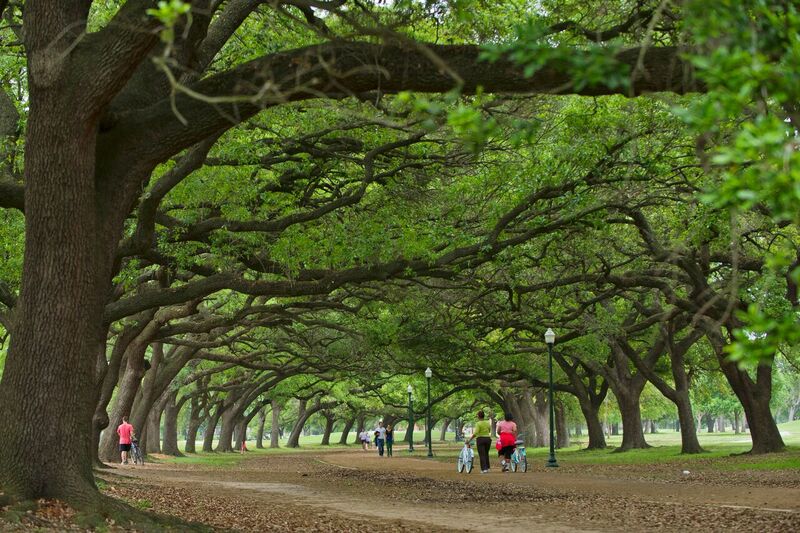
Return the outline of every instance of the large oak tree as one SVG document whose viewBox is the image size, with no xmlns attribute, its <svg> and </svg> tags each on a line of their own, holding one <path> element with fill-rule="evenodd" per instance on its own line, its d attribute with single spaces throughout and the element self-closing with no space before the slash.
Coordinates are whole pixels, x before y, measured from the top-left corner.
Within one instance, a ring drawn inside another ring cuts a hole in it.
<svg viewBox="0 0 800 533">
<path fill-rule="evenodd" d="M 549 93 L 599 95 L 621 93 L 636 95 L 653 91 L 685 92 L 695 87 L 677 47 L 634 47 L 620 50 L 613 59 L 633 75 L 629 85 L 616 79 L 574 82 L 574 69 L 559 56 L 549 56 L 533 74 L 505 55 L 492 62 L 481 59 L 480 45 L 438 45 L 394 37 L 347 40 L 337 38 L 299 49 L 285 49 L 223 68 L 210 68 L 215 57 L 247 16 L 266 2 L 195 0 L 191 24 L 180 20 L 171 43 L 160 41 L 160 21 L 146 12 L 157 4 L 151 0 L 128 0 L 104 22 L 88 25 L 95 2 L 88 0 L 61 2 L 26 0 L 22 5 L 21 37 L 27 62 L 27 120 L 25 134 L 24 192 L 7 178 L 0 182 L 0 206 L 25 209 L 25 251 L 20 295 L 14 310 L 11 343 L 0 389 L 0 432 L 5 437 L 0 452 L 0 486 L 23 497 L 58 497 L 84 505 L 97 499 L 91 468 L 92 416 L 94 409 L 93 380 L 98 350 L 104 349 L 109 318 L 106 310 L 126 221 L 155 167 L 184 150 L 220 134 L 266 108 L 297 100 L 404 91 L 445 92 Z M 298 8 L 310 21 L 321 22 L 309 8 L 338 10 L 344 1 L 269 1 L 273 9 Z M 593 51 L 579 46 L 565 51 L 589 65 L 599 57 Z M 210 281 L 218 288 L 239 287 L 242 281 L 221 276 Z M 178 85 L 171 84 L 158 62 L 166 48 L 171 54 L 165 64 Z"/>
</svg>

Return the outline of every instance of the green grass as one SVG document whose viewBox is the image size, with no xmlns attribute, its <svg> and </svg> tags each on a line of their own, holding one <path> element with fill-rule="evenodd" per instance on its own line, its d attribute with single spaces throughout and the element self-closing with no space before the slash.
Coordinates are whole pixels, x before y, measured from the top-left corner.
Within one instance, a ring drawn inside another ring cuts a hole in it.
<svg viewBox="0 0 800 533">
<path fill-rule="evenodd" d="M 735 456 L 748 451 L 751 447 L 749 435 L 730 432 L 710 434 L 702 431 L 698 434 L 698 440 L 707 453 L 688 455 L 681 455 L 680 450 L 680 433 L 666 430 L 656 434 L 646 434 L 645 438 L 652 448 L 616 453 L 614 449 L 621 444 L 621 435 L 607 437 L 608 450 L 584 450 L 588 437 L 572 437 L 573 446 L 557 450 L 557 457 L 560 463 L 583 464 L 591 465 L 596 464 L 645 464 L 701 462 L 710 462 L 714 468 L 722 469 L 741 470 L 753 469 L 760 470 L 800 469 L 800 420 L 789 423 L 778 425 L 787 446 L 787 452 L 760 456 Z M 459 454 L 460 446 L 435 447 L 436 460 L 451 461 Z M 527 453 L 530 460 L 545 462 L 549 455 L 549 449 L 545 447 L 536 448 L 528 447 Z"/>
<path fill-rule="evenodd" d="M 134 507 L 135 507 L 142 510 L 147 510 L 153 507 L 153 503 L 146 499 L 139 499 L 141 500 L 136 500 L 134 503 Z"/>
<path fill-rule="evenodd" d="M 731 457 L 750 450 L 749 434 L 699 432 L 697 437 L 707 453 L 688 455 L 680 455 L 680 433 L 668 430 L 655 434 L 646 434 L 646 440 L 653 448 L 614 454 L 614 448 L 621 444 L 621 436 L 607 437 L 608 450 L 583 450 L 589 437 L 572 437 L 573 446 L 557 451 L 559 462 L 575 464 L 635 464 L 709 462 L 714 468 L 734 470 L 775 470 L 800 468 L 800 421 L 778 425 L 787 445 L 786 453 L 760 456 Z M 256 449 L 254 440 L 246 442 L 250 453 L 243 455 L 236 453 L 201 453 L 188 455 L 182 458 L 165 458 L 163 462 L 181 464 L 199 464 L 218 467 L 234 466 L 247 456 L 266 454 L 287 454 L 342 450 L 359 448 L 361 444 L 338 445 L 341 433 L 332 433 L 330 441 L 335 444 L 321 446 L 322 435 L 302 436 L 299 449 L 286 448 L 286 441 L 281 439 L 281 449 Z M 461 443 L 454 443 L 454 434 L 449 432 L 445 443 L 434 442 L 435 460 L 453 461 L 461 449 Z M 415 433 L 415 451 L 412 457 L 427 457 L 427 449 L 422 443 L 424 432 L 419 431 Z M 528 454 L 532 461 L 546 461 L 549 452 L 547 448 L 527 448 Z M 409 456 L 406 442 L 400 441 L 395 444 L 395 455 Z M 440 433 L 434 430 L 434 439 L 438 439 Z M 404 436 L 404 432 L 398 434 L 399 439 Z M 355 436 L 351 431 L 349 441 Z M 264 441 L 265 446 L 269 446 L 269 441 Z"/>
</svg>

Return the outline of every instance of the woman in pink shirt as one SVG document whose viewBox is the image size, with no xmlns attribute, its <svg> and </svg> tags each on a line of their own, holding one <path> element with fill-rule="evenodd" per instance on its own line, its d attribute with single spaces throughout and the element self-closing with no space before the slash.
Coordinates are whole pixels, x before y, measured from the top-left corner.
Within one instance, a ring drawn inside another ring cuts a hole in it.
<svg viewBox="0 0 800 533">
<path fill-rule="evenodd" d="M 516 423 L 513 420 L 513 416 L 509 413 L 505 413 L 505 420 L 497 423 L 496 429 L 498 434 L 497 449 L 498 447 L 498 456 L 503 457 L 501 460 L 502 471 L 505 472 L 509 470 L 509 465 L 511 456 L 514 451 L 518 432 Z"/>
</svg>

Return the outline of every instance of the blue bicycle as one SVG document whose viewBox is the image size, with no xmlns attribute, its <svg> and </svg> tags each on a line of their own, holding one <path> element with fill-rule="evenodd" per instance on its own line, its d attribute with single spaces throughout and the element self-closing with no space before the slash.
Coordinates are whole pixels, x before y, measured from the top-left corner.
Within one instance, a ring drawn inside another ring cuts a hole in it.
<svg viewBox="0 0 800 533">
<path fill-rule="evenodd" d="M 474 456 L 474 452 L 471 447 L 470 444 L 465 442 L 464 446 L 461 451 L 458 458 L 457 465 L 457 470 L 460 474 L 465 471 L 469 474 L 473 468 Z"/>
<path fill-rule="evenodd" d="M 143 465 L 144 463 L 144 457 L 138 444 L 138 440 L 134 437 L 131 441 L 130 458 L 134 464 Z"/>
<path fill-rule="evenodd" d="M 513 473 L 518 471 L 523 473 L 527 471 L 527 459 L 525 446 L 521 434 L 515 442 L 515 449 L 511 456 L 510 468 Z"/>
</svg>

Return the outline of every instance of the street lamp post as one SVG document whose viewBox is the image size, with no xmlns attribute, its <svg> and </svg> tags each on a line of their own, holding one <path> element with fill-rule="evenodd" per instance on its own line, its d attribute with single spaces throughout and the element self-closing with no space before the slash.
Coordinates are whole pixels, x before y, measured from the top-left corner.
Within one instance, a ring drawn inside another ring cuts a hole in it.
<svg viewBox="0 0 800 533">
<path fill-rule="evenodd" d="M 408 404 L 409 430 L 409 445 L 408 452 L 413 454 L 414 450 L 413 444 L 414 430 L 414 418 L 412 398 L 413 389 L 410 383 L 407 388 L 408 396 Z"/>
<path fill-rule="evenodd" d="M 427 379 L 427 394 L 428 398 L 427 407 L 427 416 L 426 431 L 428 447 L 428 457 L 433 457 L 432 449 L 431 426 L 431 405 L 430 386 L 432 374 L 432 371 L 429 366 L 425 371 L 425 376 Z"/>
<path fill-rule="evenodd" d="M 549 386 L 548 396 L 549 412 L 549 424 L 550 452 L 546 467 L 557 467 L 559 466 L 556 460 L 555 453 L 554 422 L 553 380 L 553 361 L 552 352 L 555 339 L 555 333 L 549 327 L 545 333 L 545 339 L 548 349 Z"/>
</svg>

